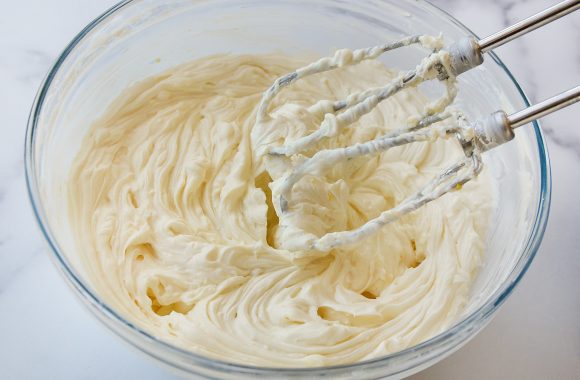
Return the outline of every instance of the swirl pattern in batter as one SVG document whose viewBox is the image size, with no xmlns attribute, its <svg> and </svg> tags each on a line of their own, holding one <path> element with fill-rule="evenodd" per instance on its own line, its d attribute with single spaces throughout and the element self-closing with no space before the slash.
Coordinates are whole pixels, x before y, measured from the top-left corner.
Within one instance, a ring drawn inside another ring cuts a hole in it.
<svg viewBox="0 0 580 380">
<path fill-rule="evenodd" d="M 354 247 L 344 247 L 327 253 L 282 250 L 269 185 L 279 173 L 266 156 L 267 147 L 297 138 L 315 129 L 321 120 L 305 110 L 319 99 L 338 99 L 391 78 L 396 74 L 374 60 L 300 81 L 275 98 L 271 111 L 281 123 L 254 126 L 257 106 L 263 92 L 275 78 L 302 65 L 302 61 L 280 55 L 207 57 L 142 81 L 125 90 L 88 132 L 71 172 L 69 184 L 69 214 L 90 280 L 104 301 L 138 326 L 167 341 L 200 354 L 228 361 L 263 366 L 303 367 L 349 363 L 384 355 L 415 345 L 445 330 L 460 316 L 482 257 L 492 198 L 486 171 L 460 191 L 449 194 L 392 224 Z M 456 141 L 441 141 L 403 146 L 377 156 L 343 162 L 321 176 L 308 176 L 295 185 L 293 201 L 297 206 L 299 227 L 318 236 L 328 232 L 355 228 L 409 195 L 463 153 Z M 413 88 L 388 99 L 341 135 L 323 143 L 324 147 L 336 147 L 369 140 L 403 125 L 426 106 L 428 100 Z"/>
</svg>

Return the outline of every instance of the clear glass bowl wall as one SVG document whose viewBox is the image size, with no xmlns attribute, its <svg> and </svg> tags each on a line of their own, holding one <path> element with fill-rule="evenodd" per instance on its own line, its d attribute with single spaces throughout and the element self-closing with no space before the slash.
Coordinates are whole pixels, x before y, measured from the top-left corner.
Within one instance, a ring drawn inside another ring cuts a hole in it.
<svg viewBox="0 0 580 380">
<path fill-rule="evenodd" d="M 292 54 L 328 55 L 334 48 L 371 46 L 406 35 L 443 33 L 448 42 L 472 33 L 448 15 L 426 2 L 393 0 L 347 2 L 335 0 L 297 1 L 220 0 L 208 1 L 177 0 L 170 1 L 136 0 L 120 3 L 85 28 L 64 51 L 46 78 L 33 105 L 26 138 L 26 165 L 29 190 L 36 216 L 50 246 L 51 255 L 66 280 L 95 315 L 124 340 L 183 375 L 203 375 L 222 378 L 324 377 L 351 378 L 402 377 L 418 371 L 444 358 L 469 340 L 485 325 L 522 276 L 532 259 L 541 240 L 549 210 L 550 188 L 549 162 L 539 126 L 520 128 L 514 141 L 487 154 L 484 160 L 493 176 L 497 205 L 487 242 L 486 256 L 463 317 L 450 329 L 422 344 L 384 358 L 344 366 L 302 369 L 257 368 L 212 360 L 171 346 L 138 329 L 106 305 L 88 282 L 78 259 L 83 253 L 76 247 L 67 218 L 67 203 L 64 185 L 82 138 L 91 124 L 123 89 L 134 82 L 190 60 L 216 53 L 260 53 L 281 52 Z M 484 65 L 460 77 L 458 101 L 472 119 L 498 109 L 512 111 L 526 106 L 525 96 L 509 72 L 495 56 L 489 54 Z M 391 67 L 407 69 L 414 67 L 426 53 L 416 48 L 405 48 L 389 54 L 382 59 Z"/>
</svg>

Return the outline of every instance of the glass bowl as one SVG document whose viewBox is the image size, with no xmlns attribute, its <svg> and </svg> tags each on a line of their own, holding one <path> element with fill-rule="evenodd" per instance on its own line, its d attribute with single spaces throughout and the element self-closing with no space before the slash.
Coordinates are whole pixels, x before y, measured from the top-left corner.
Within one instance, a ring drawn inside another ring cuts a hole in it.
<svg viewBox="0 0 580 380">
<path fill-rule="evenodd" d="M 266 368 L 242 365 L 208 358 L 177 348 L 140 329 L 107 305 L 94 290 L 82 267 L 67 218 L 67 201 L 64 189 L 71 164 L 75 158 L 82 138 L 91 124 L 123 89 L 135 81 L 196 58 L 216 53 L 275 53 L 328 55 L 333 48 L 371 46 L 406 35 L 443 33 L 448 42 L 473 33 L 449 15 L 427 2 L 411 0 L 370 0 L 351 2 L 336 0 L 213 0 L 134 0 L 121 2 L 91 23 L 77 35 L 60 56 L 42 84 L 32 108 L 27 129 L 25 159 L 28 190 L 37 220 L 49 246 L 53 260 L 67 282 L 93 314 L 125 341 L 184 376 L 206 376 L 214 378 L 291 378 L 304 377 L 357 378 L 397 378 L 412 374 L 433 364 L 457 350 L 485 326 L 519 281 L 530 264 L 540 244 L 548 217 L 550 198 L 550 172 L 547 152 L 539 125 L 518 129 L 515 140 L 486 154 L 483 159 L 491 174 L 496 201 L 491 229 L 487 237 L 485 258 L 464 313 L 454 325 L 447 330 L 418 345 L 387 356 L 347 365 L 313 368 Z M 472 119 L 499 109 L 510 112 L 528 105 L 524 94 L 508 70 L 494 54 L 488 54 L 484 65 L 460 76 L 458 101 Z M 425 53 L 416 48 L 405 48 L 387 55 L 388 64 L 402 69 L 413 67 Z"/>
</svg>

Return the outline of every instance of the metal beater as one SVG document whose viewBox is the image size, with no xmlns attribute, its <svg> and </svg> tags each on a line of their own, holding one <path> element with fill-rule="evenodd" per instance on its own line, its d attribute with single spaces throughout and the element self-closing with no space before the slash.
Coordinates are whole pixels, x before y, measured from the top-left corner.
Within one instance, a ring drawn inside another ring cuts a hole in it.
<svg viewBox="0 0 580 380">
<path fill-rule="evenodd" d="M 289 210 L 293 186 L 305 175 L 320 173 L 341 161 L 365 155 L 377 154 L 397 146 L 419 141 L 430 141 L 447 136 L 456 136 L 462 147 L 466 157 L 445 170 L 415 194 L 356 229 L 329 233 L 319 238 L 310 238 L 288 249 L 327 251 L 339 246 L 355 243 L 374 233 L 384 226 L 455 189 L 460 189 L 463 184 L 476 177 L 482 168 L 481 154 L 514 138 L 514 129 L 576 102 L 580 100 L 580 85 L 535 105 L 510 115 L 501 110 L 466 126 L 460 126 L 456 123 L 445 124 L 440 122 L 457 115 L 448 107 L 456 96 L 455 77 L 483 63 L 483 54 L 516 38 L 580 8 L 580 0 L 568 0 L 562 2 L 479 41 L 469 37 L 460 40 L 443 50 L 436 38 L 425 36 L 413 36 L 385 45 L 351 51 L 341 49 L 332 57 L 326 57 L 279 78 L 263 95 L 258 111 L 256 124 L 271 120 L 268 110 L 271 101 L 283 88 L 306 76 L 358 63 L 364 60 L 376 58 L 386 52 L 400 47 L 419 44 L 434 51 L 413 70 L 401 74 L 385 86 L 366 90 L 339 101 L 322 101 L 310 107 L 310 111 L 325 114 L 324 120 L 316 131 L 306 136 L 270 149 L 269 155 L 290 157 L 312 147 L 321 140 L 338 135 L 341 130 L 368 113 L 383 100 L 396 93 L 429 80 L 439 80 L 445 84 L 446 90 L 443 96 L 427 106 L 427 112 L 414 124 L 367 142 L 341 148 L 322 150 L 295 165 L 282 179 L 279 186 L 273 190 L 273 203 L 277 213 L 281 218 Z"/>
</svg>

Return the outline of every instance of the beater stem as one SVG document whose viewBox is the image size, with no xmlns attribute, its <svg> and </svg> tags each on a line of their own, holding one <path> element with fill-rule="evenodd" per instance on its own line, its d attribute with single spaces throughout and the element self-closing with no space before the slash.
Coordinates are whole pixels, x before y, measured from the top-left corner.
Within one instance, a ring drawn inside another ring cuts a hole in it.
<svg viewBox="0 0 580 380">
<path fill-rule="evenodd" d="M 511 128 L 516 128 L 563 108 L 580 101 L 580 85 L 568 90 L 548 99 L 508 116 L 507 120 Z"/>
<path fill-rule="evenodd" d="M 492 50 L 520 36 L 536 29 L 542 26 L 574 11 L 580 8 L 580 0 L 566 0 L 542 11 L 500 31 L 482 39 L 478 43 L 482 53 Z"/>
</svg>

